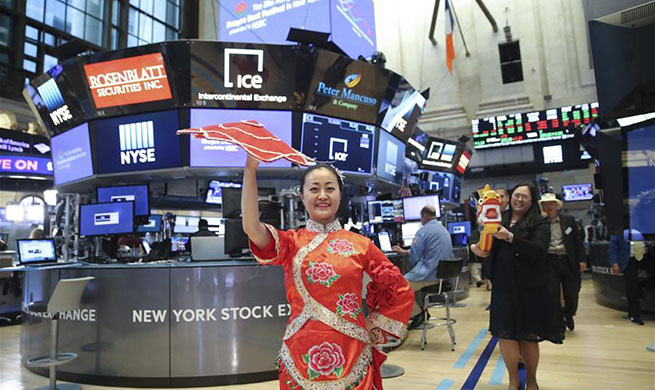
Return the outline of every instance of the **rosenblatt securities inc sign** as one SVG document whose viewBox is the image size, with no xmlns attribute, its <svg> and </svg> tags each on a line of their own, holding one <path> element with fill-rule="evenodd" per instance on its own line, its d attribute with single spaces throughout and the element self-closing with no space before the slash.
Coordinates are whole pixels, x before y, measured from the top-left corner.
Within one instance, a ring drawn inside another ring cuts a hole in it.
<svg viewBox="0 0 655 390">
<path fill-rule="evenodd" d="M 125 105 L 171 99 L 171 93 L 162 53 L 154 53 L 98 63 L 84 65 L 85 72 L 95 105 L 97 109 Z"/>
</svg>

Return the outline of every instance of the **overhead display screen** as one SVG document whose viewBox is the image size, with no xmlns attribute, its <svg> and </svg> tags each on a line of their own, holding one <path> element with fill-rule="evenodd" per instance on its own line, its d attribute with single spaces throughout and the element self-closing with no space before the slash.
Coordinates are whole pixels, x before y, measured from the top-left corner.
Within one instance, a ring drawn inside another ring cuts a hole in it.
<svg viewBox="0 0 655 390">
<path fill-rule="evenodd" d="M 413 88 L 404 78 L 395 75 L 391 77 L 396 80 L 391 82 L 387 93 L 392 95 L 384 99 L 380 107 L 379 120 L 379 125 L 384 129 L 406 142 L 409 139 L 425 107 L 426 100 L 421 93 Z"/>
<path fill-rule="evenodd" d="M 94 175 L 93 167 L 88 124 L 85 123 L 61 134 L 51 138 L 51 154 L 53 163 L 54 175 L 54 185 L 60 185 Z"/>
<path fill-rule="evenodd" d="M 179 128 L 178 111 L 164 111 L 145 114 L 104 119 L 95 121 L 94 146 L 96 160 L 97 173 L 102 174 L 170 168 L 182 166 L 180 143 L 180 137 L 175 133 Z"/>
<path fill-rule="evenodd" d="M 375 133 L 375 126 L 311 114 L 303 114 L 301 147 L 303 153 L 320 161 L 330 162 L 340 170 L 353 173 L 370 174 L 372 169 L 373 152 Z"/>
<path fill-rule="evenodd" d="M 331 40 L 349 56 L 356 59 L 360 55 L 369 59 L 376 50 L 376 35 L 374 11 L 374 5 L 373 0 L 331 0 Z"/>
<path fill-rule="evenodd" d="M 292 112 L 283 111 L 243 110 L 212 109 L 191 109 L 190 127 L 198 127 L 251 120 L 257 121 L 263 124 L 265 128 L 288 144 L 292 145 Z M 239 147 L 224 141 L 201 139 L 190 137 L 190 167 L 245 167 L 247 153 Z M 260 167 L 291 167 L 291 162 L 285 159 L 280 159 L 270 163 L 262 163 Z"/>
<path fill-rule="evenodd" d="M 17 131 L 0 129 L 0 154 L 24 155 L 49 156 L 50 149 L 49 140 L 45 137 Z"/>
<path fill-rule="evenodd" d="M 191 46 L 191 105 L 208 107 L 229 108 L 292 109 L 299 107 L 293 92 L 296 92 L 296 56 L 293 48 L 289 46 L 260 45 L 202 41 L 192 41 Z"/>
<path fill-rule="evenodd" d="M 430 137 L 427 144 L 425 153 L 422 160 L 421 165 L 422 168 L 427 169 L 453 172 L 459 159 L 459 155 L 464 145 L 456 141 L 452 141 L 434 137 Z"/>
<path fill-rule="evenodd" d="M 574 135 L 575 127 L 584 124 L 590 124 L 598 115 L 598 102 L 593 103 L 568 106 L 540 111 L 511 114 L 472 120 L 472 130 L 475 149 L 515 145 L 527 143 L 570 138 Z"/>
<path fill-rule="evenodd" d="M 429 138 L 427 134 L 417 127 L 415 127 L 410 138 L 408 140 L 406 146 L 406 156 L 411 159 L 419 163 L 421 162 L 425 153 L 426 147 L 428 143 Z"/>
<path fill-rule="evenodd" d="M 327 51 L 321 51 L 318 57 L 304 110 L 335 117 L 353 120 L 366 123 L 377 123 L 377 115 L 389 81 L 390 72 L 377 66 L 361 61 L 355 60 Z"/>
<path fill-rule="evenodd" d="M 121 234 L 130 233 L 134 232 L 134 202 L 118 202 L 116 203 L 101 203 L 80 205 L 80 220 L 79 224 L 81 236 L 91 236 Z"/>
<path fill-rule="evenodd" d="M 330 33 L 329 14 L 329 0 L 299 1 L 264 1 L 222 0 L 215 3 L 221 7 L 218 11 L 218 40 L 226 42 L 237 42 L 283 44 L 291 44 L 286 39 L 290 28 L 307 29 L 320 32 Z"/>
<path fill-rule="evenodd" d="M 149 199 L 149 191 L 147 185 L 135 185 L 133 186 L 98 187 L 97 192 L 97 199 L 98 203 L 113 202 L 120 202 L 131 201 L 135 202 L 135 216 L 146 216 L 150 214 Z"/>
<path fill-rule="evenodd" d="M 400 184 L 402 184 L 405 150 L 405 144 L 397 138 L 383 130 L 380 130 L 378 142 L 377 161 L 376 173 L 378 177 L 384 179 Z"/>
<path fill-rule="evenodd" d="M 163 56 L 161 52 L 147 54 L 83 65 L 89 87 L 96 109 L 172 99 L 171 90 Z"/>
</svg>

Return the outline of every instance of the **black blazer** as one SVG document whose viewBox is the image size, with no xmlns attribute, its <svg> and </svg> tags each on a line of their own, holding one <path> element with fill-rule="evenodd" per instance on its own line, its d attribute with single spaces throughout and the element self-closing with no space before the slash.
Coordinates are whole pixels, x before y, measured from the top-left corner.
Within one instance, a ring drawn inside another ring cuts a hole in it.
<svg viewBox="0 0 655 390">
<path fill-rule="evenodd" d="M 520 286 L 528 287 L 547 286 L 549 281 L 550 268 L 547 261 L 547 252 L 550 239 L 550 229 L 549 220 L 543 217 L 539 217 L 532 226 L 529 226 L 525 233 L 521 236 L 515 234 L 512 245 L 517 268 L 518 282 Z M 493 283 L 494 280 L 494 263 L 496 260 L 498 245 L 493 244 L 488 260 L 490 265 L 491 279 Z"/>
<path fill-rule="evenodd" d="M 579 276 L 579 263 L 585 261 L 585 255 L 583 243 L 583 234 L 578 224 L 575 220 L 575 218 L 566 214 L 561 213 L 559 214 L 560 222 L 560 226 L 562 233 L 562 240 L 566 250 L 569 266 L 575 275 Z"/>
</svg>

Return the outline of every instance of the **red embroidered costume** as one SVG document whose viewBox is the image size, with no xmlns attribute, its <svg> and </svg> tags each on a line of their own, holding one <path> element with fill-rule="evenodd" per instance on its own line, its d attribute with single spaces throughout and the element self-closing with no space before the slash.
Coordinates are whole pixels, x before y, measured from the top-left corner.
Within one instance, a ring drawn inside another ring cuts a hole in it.
<svg viewBox="0 0 655 390">
<path fill-rule="evenodd" d="M 266 225 L 274 238 L 265 249 L 259 250 L 251 243 L 251 248 L 257 260 L 263 264 L 279 265 L 284 268 L 286 293 L 291 307 L 291 315 L 285 332 L 279 357 L 280 389 L 327 390 L 381 390 L 380 366 L 385 356 L 374 346 L 385 341 L 385 332 L 399 338 L 405 335 L 407 322 L 414 300 L 413 294 L 402 274 L 368 238 L 342 229 L 337 220 L 325 225 L 310 220 L 306 229 L 282 231 Z M 360 306 L 364 272 L 368 273 L 373 281 L 369 283 L 366 298 L 370 313 L 365 319 Z"/>
</svg>

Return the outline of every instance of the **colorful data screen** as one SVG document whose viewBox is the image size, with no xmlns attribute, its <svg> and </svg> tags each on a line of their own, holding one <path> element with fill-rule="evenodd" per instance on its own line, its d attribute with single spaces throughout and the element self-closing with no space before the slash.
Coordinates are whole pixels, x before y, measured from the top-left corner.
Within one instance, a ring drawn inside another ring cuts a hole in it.
<svg viewBox="0 0 655 390">
<path fill-rule="evenodd" d="M 564 185 L 563 184 L 562 188 L 563 201 L 574 201 L 593 200 L 593 188 L 591 183 L 582 183 L 584 184 Z"/>
<path fill-rule="evenodd" d="M 567 106 L 540 111 L 517 113 L 472 120 L 472 130 L 475 149 L 507 146 L 535 142 L 564 139 L 573 137 L 576 126 L 591 123 L 598 115 L 598 103 L 590 103 L 571 106 Z"/>
<path fill-rule="evenodd" d="M 383 200 L 379 201 L 367 201 L 369 219 L 369 223 L 373 224 L 386 223 L 401 223 L 404 221 L 403 202 L 402 200 Z"/>
</svg>

